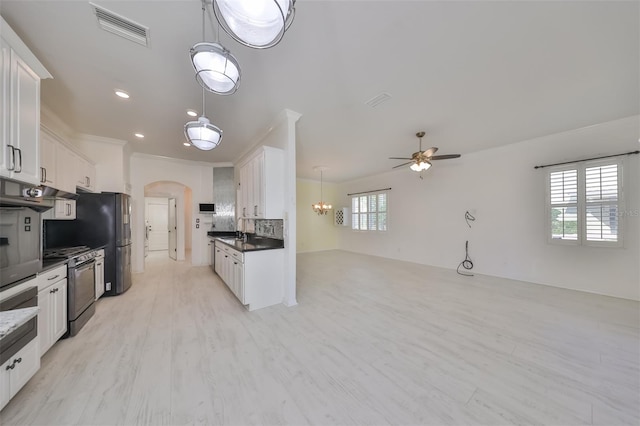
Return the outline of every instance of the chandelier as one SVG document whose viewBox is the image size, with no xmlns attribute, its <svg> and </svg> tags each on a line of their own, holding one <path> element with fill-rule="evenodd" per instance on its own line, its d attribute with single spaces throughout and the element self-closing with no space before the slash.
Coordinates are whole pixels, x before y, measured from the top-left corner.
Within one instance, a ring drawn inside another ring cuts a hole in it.
<svg viewBox="0 0 640 426">
<path fill-rule="evenodd" d="M 213 0 L 212 5 L 215 16 L 223 30 L 238 42 L 248 47 L 260 49 L 269 48 L 279 43 L 292 22 L 295 12 L 295 0 Z"/>
<path fill-rule="evenodd" d="M 326 204 L 322 201 L 323 197 L 323 172 L 328 167 L 318 166 L 314 168 L 314 171 L 320 171 L 320 176 L 321 192 L 320 201 L 312 205 L 313 210 L 319 215 L 326 215 L 332 208 L 332 204 Z"/>
</svg>

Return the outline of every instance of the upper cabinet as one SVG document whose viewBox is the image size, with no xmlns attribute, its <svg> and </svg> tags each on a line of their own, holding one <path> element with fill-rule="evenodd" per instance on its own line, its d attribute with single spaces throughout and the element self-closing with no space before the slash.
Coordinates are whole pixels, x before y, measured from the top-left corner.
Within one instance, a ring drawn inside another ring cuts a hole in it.
<svg viewBox="0 0 640 426">
<path fill-rule="evenodd" d="M 94 192 L 95 190 L 96 172 L 95 165 L 79 155 L 76 155 L 76 173 L 77 179 L 76 186 L 86 191 Z"/>
<path fill-rule="evenodd" d="M 39 131 L 40 123 L 40 78 L 51 78 L 51 76 L 2 18 L 0 23 L 1 34 L 0 41 L 0 99 L 1 110 L 0 115 L 0 175 L 9 178 L 36 185 L 41 183 Z"/>
<path fill-rule="evenodd" d="M 267 146 L 261 146 L 249 156 L 247 160 L 240 164 L 239 170 L 238 213 L 239 217 L 249 218 L 282 219 L 284 208 L 284 150 Z"/>
<path fill-rule="evenodd" d="M 40 135 L 40 150 L 41 154 L 40 159 L 40 183 L 47 186 L 58 188 L 57 173 L 57 143 L 52 135 L 44 131 L 42 131 Z"/>
</svg>

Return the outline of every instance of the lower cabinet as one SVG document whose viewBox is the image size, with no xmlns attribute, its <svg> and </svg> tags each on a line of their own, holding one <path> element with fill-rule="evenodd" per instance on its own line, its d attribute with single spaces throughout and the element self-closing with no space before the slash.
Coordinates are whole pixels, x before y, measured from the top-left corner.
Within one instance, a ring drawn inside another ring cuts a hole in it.
<svg viewBox="0 0 640 426">
<path fill-rule="evenodd" d="M 0 367 L 0 409 L 2 409 L 18 392 L 37 371 L 40 367 L 40 355 L 38 338 L 37 337 L 32 340 Z"/>
<path fill-rule="evenodd" d="M 38 317 L 38 336 L 40 351 L 39 356 L 43 355 L 67 332 L 67 268 L 66 264 L 55 269 L 38 276 L 38 305 L 40 309 Z"/>
<path fill-rule="evenodd" d="M 284 250 L 280 249 L 240 252 L 220 242 L 216 242 L 214 247 L 215 253 L 215 271 L 241 303 L 250 311 L 277 304 L 282 303 L 284 286 L 284 272 L 282 266 L 284 262 Z"/>
<path fill-rule="evenodd" d="M 98 254 L 95 259 L 95 300 L 97 300 L 104 294 L 105 290 L 104 274 L 105 270 L 104 259 L 104 249 L 98 250 Z"/>
</svg>

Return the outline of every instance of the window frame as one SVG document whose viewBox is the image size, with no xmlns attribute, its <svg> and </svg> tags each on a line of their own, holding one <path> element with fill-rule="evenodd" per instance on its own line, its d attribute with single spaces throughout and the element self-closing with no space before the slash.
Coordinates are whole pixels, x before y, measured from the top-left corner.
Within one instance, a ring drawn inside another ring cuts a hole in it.
<svg viewBox="0 0 640 426">
<path fill-rule="evenodd" d="M 389 229 L 389 191 L 383 191 L 378 191 L 366 194 L 353 195 L 350 197 L 351 201 L 351 225 L 350 227 L 353 232 L 382 233 L 386 233 Z M 374 212 L 354 212 L 353 207 L 354 199 L 358 199 L 359 203 L 361 197 L 366 197 L 366 202 L 369 206 L 369 197 L 377 197 L 381 194 L 384 194 L 386 198 L 386 209 L 384 212 L 380 212 L 377 208 L 378 203 L 376 199 L 376 215 L 383 213 L 386 215 L 386 229 L 382 230 L 378 227 L 379 222 L 376 218 L 376 229 L 360 229 L 360 216 L 369 214 Z M 354 220 L 354 215 L 358 215 L 358 229 L 354 228 L 355 221 Z"/>
<path fill-rule="evenodd" d="M 547 243 L 557 245 L 582 246 L 616 248 L 624 247 L 625 215 L 621 213 L 625 208 L 624 183 L 625 163 L 623 158 L 616 159 L 605 159 L 580 162 L 551 167 L 547 171 L 545 180 L 546 224 Z M 617 208 L 618 228 L 616 241 L 600 241 L 587 239 L 587 227 L 586 214 L 588 205 L 600 205 L 612 203 L 594 202 L 587 202 L 586 195 L 586 172 L 588 168 L 609 166 L 610 165 L 617 165 L 617 183 L 618 195 L 616 204 Z M 578 234 L 576 240 L 552 238 L 552 234 L 551 199 L 550 183 L 551 173 L 570 170 L 577 170 L 577 226 Z"/>
</svg>

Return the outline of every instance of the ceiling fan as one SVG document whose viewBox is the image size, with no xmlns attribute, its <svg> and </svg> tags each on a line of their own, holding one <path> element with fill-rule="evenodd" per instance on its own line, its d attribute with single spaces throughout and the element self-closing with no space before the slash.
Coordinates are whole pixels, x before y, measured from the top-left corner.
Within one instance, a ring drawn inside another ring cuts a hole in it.
<svg viewBox="0 0 640 426">
<path fill-rule="evenodd" d="M 395 169 L 406 165 L 411 164 L 410 169 L 417 172 L 421 172 L 427 170 L 431 167 L 431 161 L 458 158 L 462 156 L 460 154 L 438 155 L 437 156 L 433 155 L 439 149 L 436 147 L 432 147 L 422 152 L 422 139 L 425 135 L 424 130 L 415 134 L 419 139 L 419 151 L 413 153 L 410 158 L 404 157 L 389 157 L 389 159 L 404 160 L 411 160 L 393 167 Z"/>
</svg>

